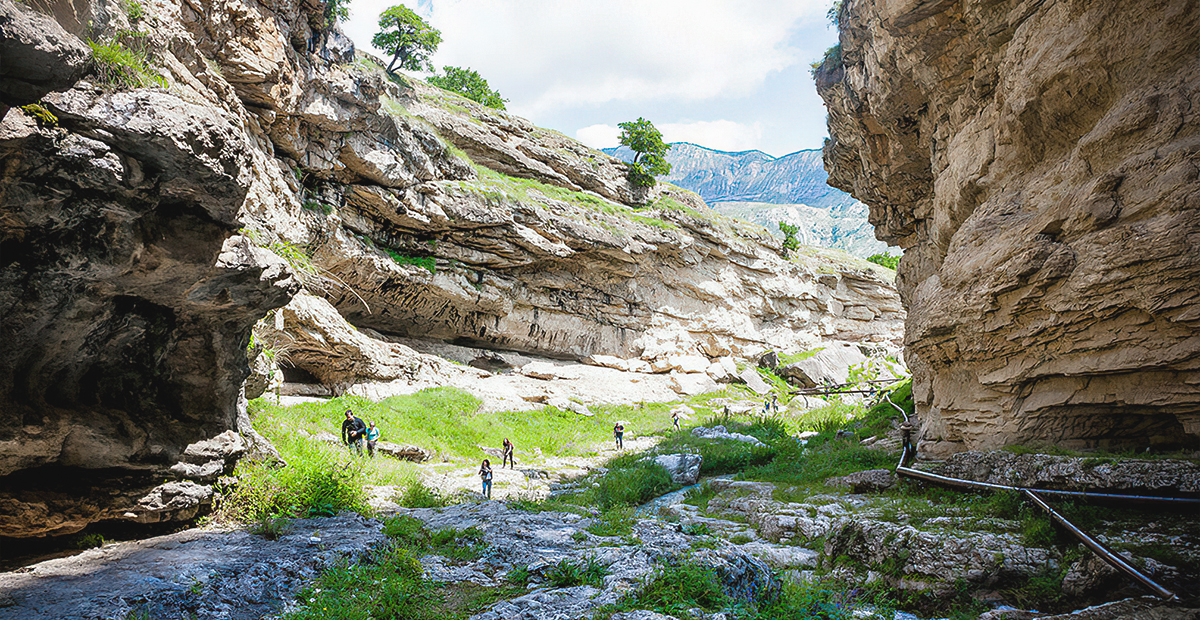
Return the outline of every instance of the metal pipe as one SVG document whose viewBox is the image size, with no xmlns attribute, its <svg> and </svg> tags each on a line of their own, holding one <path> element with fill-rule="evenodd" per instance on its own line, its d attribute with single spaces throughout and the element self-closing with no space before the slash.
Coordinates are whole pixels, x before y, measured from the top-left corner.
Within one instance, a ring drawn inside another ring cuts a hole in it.
<svg viewBox="0 0 1200 620">
<path fill-rule="evenodd" d="M 1047 513 L 1052 519 L 1069 532 L 1076 536 L 1081 542 L 1110 565 L 1134 579 L 1153 592 L 1157 596 L 1168 601 L 1176 600 L 1176 595 L 1158 584 L 1145 575 L 1123 558 L 1110 550 L 1099 541 L 1093 538 L 1078 528 L 1054 509 L 1039 496 L 1037 492 L 1031 489 L 1021 489 L 1024 496 Z"/>
<path fill-rule="evenodd" d="M 1200 506 L 1200 498 L 1181 498 L 1041 489 L 1009 486 L 950 477 L 914 469 L 906 466 L 910 459 L 915 456 L 916 450 L 911 440 L 911 433 L 914 428 L 906 412 L 892 401 L 886 392 L 884 398 L 901 413 L 905 420 L 900 427 L 903 437 L 901 457 L 895 471 L 897 475 L 946 486 L 985 491 L 1019 491 L 1029 500 L 1049 514 L 1051 518 L 1075 536 L 1086 546 L 1103 560 L 1148 588 L 1157 596 L 1168 601 L 1176 600 L 1175 594 L 1159 585 L 1101 543 L 1078 528 L 1051 507 L 1039 494 L 1070 498 L 1117 501 L 1140 504 L 1178 506 Z"/>
</svg>

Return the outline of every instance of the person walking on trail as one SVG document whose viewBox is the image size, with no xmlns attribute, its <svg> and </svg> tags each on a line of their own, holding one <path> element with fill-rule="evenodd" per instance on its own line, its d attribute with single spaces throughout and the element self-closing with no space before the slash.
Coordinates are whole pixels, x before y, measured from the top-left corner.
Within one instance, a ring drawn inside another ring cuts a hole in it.
<svg viewBox="0 0 1200 620">
<path fill-rule="evenodd" d="M 502 468 L 506 463 L 510 465 L 510 469 L 515 468 L 515 445 L 507 438 L 503 439 L 502 454 Z"/>
<path fill-rule="evenodd" d="M 771 404 L 772 412 L 777 414 L 779 409 L 778 402 L 778 395 L 773 393 Z"/>
<path fill-rule="evenodd" d="M 365 435 L 368 455 L 372 458 L 374 458 L 376 445 L 380 436 L 380 432 L 374 421 L 371 421 Z"/>
<path fill-rule="evenodd" d="M 619 420 L 615 425 L 613 431 L 616 444 L 619 450 L 623 449 L 623 440 L 624 426 Z"/>
<path fill-rule="evenodd" d="M 342 425 L 342 439 L 343 443 L 361 455 L 363 451 L 362 440 L 366 432 L 366 425 L 361 418 L 354 415 L 350 408 L 345 411 L 345 420 Z"/>
<path fill-rule="evenodd" d="M 676 431 L 680 430 L 680 415 L 678 410 L 672 410 L 672 420 L 674 428 Z"/>
<path fill-rule="evenodd" d="M 491 499 L 492 480 L 493 474 L 489 459 L 483 459 L 480 470 L 479 471 L 479 475 L 481 479 L 482 487 L 482 493 L 487 499 Z"/>
</svg>

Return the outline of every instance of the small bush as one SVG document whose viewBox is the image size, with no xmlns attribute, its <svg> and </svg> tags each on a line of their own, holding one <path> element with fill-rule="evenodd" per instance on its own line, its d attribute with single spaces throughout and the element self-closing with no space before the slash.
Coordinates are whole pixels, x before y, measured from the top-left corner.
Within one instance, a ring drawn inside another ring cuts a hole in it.
<svg viewBox="0 0 1200 620">
<path fill-rule="evenodd" d="M 168 84 L 164 78 L 151 68 L 144 52 L 131 50 L 119 41 L 111 40 L 103 43 L 89 42 L 92 51 L 93 69 L 102 84 L 118 89 L 125 88 L 131 89 L 155 86 L 166 88 Z"/>
<path fill-rule="evenodd" d="M 532 579 L 532 574 L 527 565 L 515 565 L 505 576 L 505 580 L 511 584 L 521 587 L 527 586 Z"/>
<path fill-rule="evenodd" d="M 429 537 L 430 550 L 435 553 L 451 559 L 468 561 L 478 559 L 488 547 L 482 531 L 473 526 L 462 530 L 450 528 L 434 531 Z"/>
<path fill-rule="evenodd" d="M 681 616 L 690 609 L 701 608 L 710 611 L 720 610 L 731 602 L 725 593 L 719 577 L 713 568 L 686 558 L 680 562 L 664 566 L 653 575 L 639 592 L 623 603 L 622 607 L 629 609 L 649 609 L 667 615 Z"/>
<path fill-rule="evenodd" d="M 409 481 L 407 485 L 402 488 L 395 502 L 401 506 L 411 508 L 422 508 L 443 507 L 449 505 L 449 500 L 436 489 L 425 485 L 421 479 L 417 478 Z"/>
<path fill-rule="evenodd" d="M 276 439 L 276 445 L 285 455 L 288 464 L 282 468 L 263 462 L 242 461 L 235 472 L 239 482 L 234 490 L 221 497 L 217 511 L 218 518 L 250 523 L 269 517 L 283 516 L 297 518 L 332 515 L 342 510 L 350 510 L 366 514 L 370 512 L 367 502 L 366 479 L 361 460 L 354 460 L 346 453 L 311 443 L 300 437 Z"/>
<path fill-rule="evenodd" d="M 607 574 L 607 569 L 592 557 L 588 557 L 578 562 L 563 560 L 552 567 L 546 574 L 547 582 L 556 587 L 569 587 L 581 585 L 591 585 L 597 587 L 603 587 L 603 579 Z"/>
<path fill-rule="evenodd" d="M 707 524 L 700 522 L 693 522 L 686 525 L 681 528 L 682 533 L 692 536 L 698 536 L 711 534 L 711 531 Z"/>
<path fill-rule="evenodd" d="M 290 528 L 290 520 L 284 517 L 263 515 L 258 520 L 249 530 L 251 534 L 263 536 L 266 540 L 276 540 L 286 533 Z"/>
<path fill-rule="evenodd" d="M 423 524 L 420 520 L 409 516 L 400 515 L 389 517 L 384 520 L 383 533 L 404 547 L 421 549 L 427 546 L 429 535 Z"/>
<path fill-rule="evenodd" d="M 633 506 L 642 504 L 671 490 L 674 486 L 668 472 L 660 465 L 651 461 L 637 461 L 631 464 L 611 468 L 598 482 L 599 486 L 592 490 L 597 504 L 604 512 L 618 506 Z"/>
<path fill-rule="evenodd" d="M 876 254 L 868 257 L 866 260 L 892 270 L 895 271 L 898 267 L 901 257 L 887 254 Z"/>
</svg>

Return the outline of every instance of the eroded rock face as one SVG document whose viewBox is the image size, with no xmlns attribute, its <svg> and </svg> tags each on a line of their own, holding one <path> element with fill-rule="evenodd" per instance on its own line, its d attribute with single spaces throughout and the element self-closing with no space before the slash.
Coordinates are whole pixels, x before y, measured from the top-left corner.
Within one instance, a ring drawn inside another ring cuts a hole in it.
<svg viewBox="0 0 1200 620">
<path fill-rule="evenodd" d="M 827 59 L 818 75 L 818 87 L 829 108 L 830 139 L 825 154 L 830 182 L 868 203 L 879 237 L 906 248 L 897 279 L 908 312 L 905 337 L 926 454 L 1018 443 L 1051 443 L 1071 447 L 1195 445 L 1200 437 L 1200 256 L 1195 250 L 1200 228 L 1200 70 L 1200 12 L 1195 1 L 925 3 L 903 0 L 851 0 L 842 5 L 840 58 Z"/>
<path fill-rule="evenodd" d="M 69 91 L 45 94 L 41 103 L 57 120 L 31 117 L 18 108 L 9 109 L 0 126 L 0 399 L 0 504 L 4 505 L 0 535 L 17 536 L 70 533 L 97 519 L 129 514 L 141 522 L 195 515 L 198 502 L 173 499 L 197 494 L 180 486 L 152 491 L 192 444 L 236 427 L 239 387 L 248 373 L 245 352 L 251 326 L 263 313 L 286 302 L 299 286 L 285 262 L 236 235 L 239 210 L 253 184 L 254 140 L 226 110 L 176 90 L 144 89 L 122 92 L 64 79 L 52 85 Z M 82 43 L 75 39 L 61 61 L 69 64 Z"/>
</svg>

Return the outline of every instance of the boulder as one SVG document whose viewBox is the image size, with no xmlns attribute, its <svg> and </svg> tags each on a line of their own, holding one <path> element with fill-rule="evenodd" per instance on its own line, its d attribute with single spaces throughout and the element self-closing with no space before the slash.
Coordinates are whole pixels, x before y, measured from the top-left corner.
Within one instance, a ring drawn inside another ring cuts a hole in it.
<svg viewBox="0 0 1200 620">
<path fill-rule="evenodd" d="M 705 439 L 725 441 L 735 441 L 747 443 L 760 447 L 766 447 L 759 439 L 749 435 L 727 431 L 723 425 L 719 425 L 710 428 L 706 427 L 697 427 L 692 429 L 692 434 L 697 437 Z"/>
<path fill-rule="evenodd" d="M 827 346 L 808 358 L 788 364 L 779 370 L 780 375 L 797 385 L 809 388 L 827 384 L 843 384 L 848 382 L 851 367 L 858 366 L 866 363 L 868 359 L 857 346 L 846 344 L 833 344 Z"/>
<path fill-rule="evenodd" d="M 702 461 L 701 455 L 686 453 L 670 454 L 654 456 L 654 462 L 663 467 L 669 473 L 674 484 L 686 486 L 696 484 L 699 478 Z"/>
<path fill-rule="evenodd" d="M 0 84 L 0 120 L 10 107 L 36 103 L 50 92 L 68 89 L 85 74 L 91 56 L 89 47 L 65 29 L 53 18 L 19 2 L 0 2 Z"/>
<path fill-rule="evenodd" d="M 689 396 L 696 395 L 715 390 L 719 387 L 714 380 L 707 374 L 702 372 L 698 373 L 692 373 L 672 372 L 671 377 L 671 386 L 677 393 Z"/>
<path fill-rule="evenodd" d="M 428 450 L 417 446 L 406 444 L 400 444 L 383 441 L 376 442 L 376 452 L 382 455 L 387 456 L 401 460 L 405 460 L 415 462 L 423 462 L 427 461 L 432 457 L 432 453 Z"/>
<path fill-rule="evenodd" d="M 754 368 L 746 368 L 739 376 L 742 381 L 753 391 L 757 394 L 762 395 L 769 393 L 772 389 Z"/>
<path fill-rule="evenodd" d="M 853 493 L 878 493 L 894 487 L 896 483 L 896 477 L 890 469 L 873 469 L 854 472 L 845 476 L 827 479 L 825 483 L 828 486 L 843 487 L 847 488 Z"/>
<path fill-rule="evenodd" d="M 757 361 L 758 367 L 773 370 L 778 368 L 780 364 L 778 353 L 774 350 L 767 350 L 758 357 Z"/>
<path fill-rule="evenodd" d="M 726 356 L 715 359 L 704 371 L 717 383 L 734 383 L 739 379 L 738 375 L 736 362 L 730 357 Z"/>
</svg>

